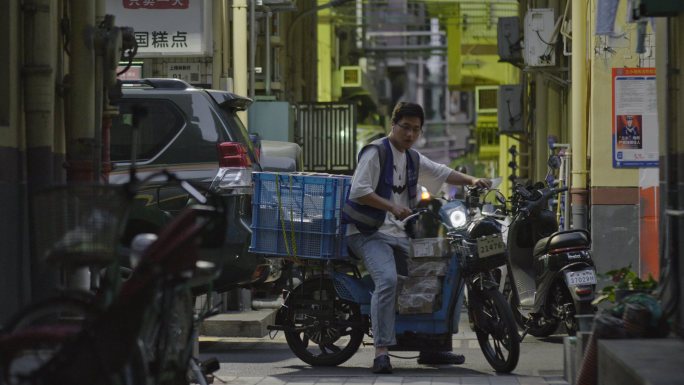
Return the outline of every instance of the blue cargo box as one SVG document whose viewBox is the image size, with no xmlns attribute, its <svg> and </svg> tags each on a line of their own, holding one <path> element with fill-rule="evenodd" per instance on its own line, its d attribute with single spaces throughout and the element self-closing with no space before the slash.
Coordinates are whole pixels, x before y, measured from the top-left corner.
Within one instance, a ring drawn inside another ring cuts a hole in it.
<svg viewBox="0 0 684 385">
<path fill-rule="evenodd" d="M 305 173 L 274 173 L 262 172 L 253 174 L 254 187 L 252 233 L 251 252 L 264 254 L 314 259 L 335 259 L 348 257 L 346 241 L 344 234 L 346 226 L 341 225 L 341 211 L 351 184 L 351 177 L 340 175 Z"/>
</svg>

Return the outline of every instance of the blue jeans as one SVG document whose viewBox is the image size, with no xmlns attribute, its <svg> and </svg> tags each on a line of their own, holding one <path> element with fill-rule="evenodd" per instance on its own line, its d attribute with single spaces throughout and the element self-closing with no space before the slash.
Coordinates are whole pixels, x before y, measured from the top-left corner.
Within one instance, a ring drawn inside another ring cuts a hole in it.
<svg viewBox="0 0 684 385">
<path fill-rule="evenodd" d="M 355 234 L 347 237 L 348 244 L 352 250 L 364 263 L 374 282 L 375 286 L 371 302 L 371 315 L 374 339 L 374 346 L 379 347 L 396 345 L 395 326 L 397 275 L 408 276 L 409 246 L 409 238 L 401 238 L 391 237 L 379 232 L 369 234 Z M 463 295 L 461 295 L 456 306 L 454 317 L 454 331 L 458 333 L 458 326 L 463 299 Z"/>
</svg>

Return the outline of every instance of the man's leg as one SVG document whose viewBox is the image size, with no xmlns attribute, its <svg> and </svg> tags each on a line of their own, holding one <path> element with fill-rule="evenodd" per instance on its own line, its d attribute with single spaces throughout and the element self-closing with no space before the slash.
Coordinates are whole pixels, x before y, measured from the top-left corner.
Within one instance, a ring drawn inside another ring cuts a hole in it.
<svg viewBox="0 0 684 385">
<path fill-rule="evenodd" d="M 383 366 L 377 373 L 391 373 L 391 366 L 387 355 L 388 347 L 396 344 L 395 327 L 395 308 L 397 277 L 397 269 L 394 258 L 394 251 L 390 244 L 391 238 L 377 232 L 370 235 L 361 234 L 348 237 L 348 242 L 354 253 L 362 259 L 374 282 L 375 286 L 371 302 L 371 316 L 373 327 L 374 344 L 376 348 L 376 362 L 373 370 L 380 359 Z"/>
</svg>

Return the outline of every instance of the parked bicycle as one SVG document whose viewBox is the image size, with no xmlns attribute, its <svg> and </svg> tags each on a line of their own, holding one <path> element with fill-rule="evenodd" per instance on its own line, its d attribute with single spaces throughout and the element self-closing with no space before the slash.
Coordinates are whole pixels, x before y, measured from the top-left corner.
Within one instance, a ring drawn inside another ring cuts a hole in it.
<svg viewBox="0 0 684 385">
<path fill-rule="evenodd" d="M 103 383 L 130 384 L 169 384 L 195 382 L 206 383 L 205 376 L 218 369 L 218 361 L 210 360 L 200 365 L 192 356 L 192 348 L 202 320 L 217 313 L 208 303 L 194 320 L 192 298 L 189 287 L 201 284 L 211 285 L 221 268 L 210 261 L 198 261 L 197 247 L 222 247 L 226 231 L 224 200 L 209 191 L 210 200 L 189 183 L 166 171 L 153 174 L 141 181 L 136 180 L 134 158 L 129 183 L 122 187 L 102 186 L 68 186 L 51 189 L 36 196 L 34 212 L 39 212 L 37 252 L 45 261 L 53 263 L 67 271 L 88 267 L 95 272 L 107 266 L 103 281 L 94 295 L 81 292 L 65 292 L 56 297 L 31 305 L 8 323 L 0 336 L 0 380 L 3 384 L 40 383 L 68 384 Z M 136 266 L 126 281 L 121 283 L 117 254 L 118 241 L 131 201 L 139 186 L 158 179 L 179 184 L 197 203 L 184 209 L 141 254 Z M 136 130 L 132 142 L 136 149 Z"/>
</svg>

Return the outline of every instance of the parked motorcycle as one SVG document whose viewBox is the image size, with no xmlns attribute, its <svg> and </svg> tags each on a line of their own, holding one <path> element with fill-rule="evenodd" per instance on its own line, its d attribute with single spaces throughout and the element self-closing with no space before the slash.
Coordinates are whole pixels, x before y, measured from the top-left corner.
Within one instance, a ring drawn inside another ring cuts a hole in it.
<svg viewBox="0 0 684 385">
<path fill-rule="evenodd" d="M 509 284 L 509 303 L 514 312 L 517 323 L 525 332 L 538 337 L 548 336 L 554 333 L 562 323 L 566 326 L 568 334 L 573 335 L 580 329 L 576 315 L 594 314 L 596 310 L 591 303 L 595 296 L 595 287 L 597 282 L 589 232 L 582 229 L 558 231 L 556 215 L 547 208 L 549 200 L 556 194 L 567 190 L 567 186 L 556 190 L 538 183 L 532 187 L 515 186 L 511 200 L 511 215 L 513 219 L 508 229 L 508 276 L 502 279 Z M 559 156 L 551 155 L 548 164 L 551 169 L 557 169 L 560 164 Z"/>
<path fill-rule="evenodd" d="M 498 285 L 491 272 L 497 267 L 506 263 L 505 245 L 501 241 L 501 225 L 491 218 L 482 216 L 477 218 L 469 217 L 466 205 L 459 201 L 451 201 L 440 208 L 439 216 L 426 209 L 418 209 L 407 220 L 425 213 L 438 217 L 449 229 L 447 236 L 454 249 L 446 275 L 443 279 L 443 296 L 438 309 L 434 313 L 396 315 L 396 333 L 398 344 L 389 349 L 395 351 L 451 351 L 454 328 L 454 309 L 464 289 L 468 292 L 468 314 L 482 351 L 490 365 L 498 372 L 510 373 L 517 365 L 520 352 L 520 339 L 513 313 L 505 298 L 498 290 Z M 371 335 L 370 303 L 374 287 L 369 275 L 362 277 L 354 262 L 338 259 L 321 262 L 319 272 L 311 272 L 304 281 L 290 292 L 283 306 L 276 316 L 276 325 L 268 326 L 269 330 L 284 330 L 289 347 L 303 361 L 314 366 L 336 366 L 348 360 L 358 349 L 365 334 Z M 487 191 L 476 188 L 468 191 L 467 204 L 482 206 L 480 199 Z"/>
</svg>

